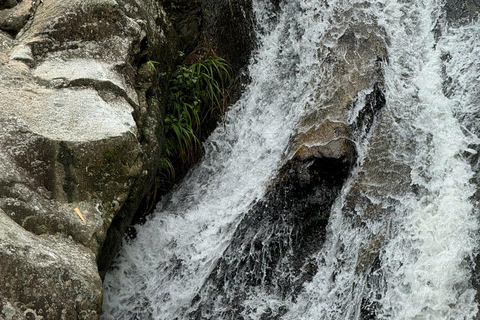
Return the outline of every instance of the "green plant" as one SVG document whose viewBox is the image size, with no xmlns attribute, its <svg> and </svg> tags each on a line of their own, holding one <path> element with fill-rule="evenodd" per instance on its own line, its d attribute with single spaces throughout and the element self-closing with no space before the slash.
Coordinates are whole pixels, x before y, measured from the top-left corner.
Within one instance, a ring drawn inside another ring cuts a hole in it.
<svg viewBox="0 0 480 320">
<path fill-rule="evenodd" d="M 159 64 L 159 63 L 155 61 L 150 60 L 146 62 L 148 63 L 147 64 L 152 70 L 156 71 L 156 69 L 155 64 Z"/>
<path fill-rule="evenodd" d="M 160 161 L 160 169 L 170 180 L 174 178 L 175 172 L 173 161 L 178 159 L 182 164 L 193 160 L 195 152 L 199 149 L 203 122 L 212 112 L 216 112 L 223 116 L 226 111 L 223 102 L 225 94 L 225 87 L 230 79 L 229 64 L 222 58 L 212 54 L 198 62 L 188 65 L 179 65 L 169 79 L 170 89 L 169 99 L 164 120 L 164 132 L 163 157 Z"/>
<path fill-rule="evenodd" d="M 199 63 L 195 63 L 190 66 L 196 76 L 200 78 L 200 82 L 197 83 L 197 88 L 201 99 L 206 105 L 209 112 L 216 108 L 223 115 L 226 111 L 221 102 L 225 95 L 225 84 L 230 80 L 229 65 L 224 59 L 217 56 L 212 56 Z"/>
</svg>

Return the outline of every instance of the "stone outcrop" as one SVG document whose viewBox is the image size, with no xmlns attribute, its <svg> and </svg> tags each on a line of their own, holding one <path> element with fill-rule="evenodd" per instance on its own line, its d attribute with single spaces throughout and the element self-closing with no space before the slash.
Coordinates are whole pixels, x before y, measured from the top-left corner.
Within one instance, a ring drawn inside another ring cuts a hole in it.
<svg viewBox="0 0 480 320">
<path fill-rule="evenodd" d="M 96 270 L 95 257 L 90 250 L 71 239 L 67 238 L 60 234 L 52 235 L 47 234 L 35 235 L 15 223 L 0 208 L 0 258 L 2 262 L 0 266 L 0 311 L 0 319 L 97 319 L 100 311 L 99 301 L 102 295 L 100 279 Z"/>
<path fill-rule="evenodd" d="M 97 264 L 103 272 L 113 256 L 123 234 L 141 200 L 153 182 L 160 152 L 162 127 L 161 122 L 166 95 L 166 87 L 145 63 L 149 60 L 159 61 L 158 72 L 171 70 L 176 52 L 176 37 L 160 4 L 155 1 L 115 1 L 111 0 L 69 1 L 52 0 L 46 1 L 23 0 L 19 1 L 2 1 L 0 8 L 0 254 L 0 319 L 98 319 L 101 311 L 102 286 Z M 107 231 L 112 229 L 112 220 L 119 233 L 111 232 L 107 241 Z"/>
<path fill-rule="evenodd" d="M 226 58 L 231 64 L 235 74 L 236 74 L 249 63 L 250 53 L 254 44 L 252 3 L 248 0 L 202 0 L 202 9 L 204 13 L 203 22 L 208 42 L 213 46 L 219 55 Z"/>
<path fill-rule="evenodd" d="M 243 87 L 248 81 L 248 75 L 245 69 L 250 59 L 250 54 L 255 43 L 254 30 L 254 20 L 251 0 L 169 0 L 164 2 L 164 6 L 172 20 L 173 25 L 178 34 L 182 49 L 185 55 L 184 64 L 197 62 L 199 56 L 211 50 L 216 54 L 229 62 L 233 78 L 233 82 L 230 86 L 226 97 L 227 103 L 233 103 L 240 97 Z"/>
</svg>

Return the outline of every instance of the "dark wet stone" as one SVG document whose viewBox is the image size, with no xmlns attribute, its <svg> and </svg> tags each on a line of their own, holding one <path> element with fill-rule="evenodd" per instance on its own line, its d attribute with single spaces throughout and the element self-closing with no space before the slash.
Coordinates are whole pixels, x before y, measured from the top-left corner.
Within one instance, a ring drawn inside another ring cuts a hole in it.
<svg viewBox="0 0 480 320">
<path fill-rule="evenodd" d="M 224 254 L 221 260 L 202 289 L 195 304 L 195 311 L 190 315 L 198 318 L 227 319 L 237 319 L 244 308 L 243 301 L 256 290 L 294 300 L 300 291 L 304 282 L 311 280 L 316 271 L 316 263 L 309 258 L 312 254 L 320 249 L 325 239 L 325 230 L 329 217 L 331 208 L 341 189 L 355 160 L 355 150 L 352 143 L 347 153 L 337 158 L 318 157 L 294 158 L 283 167 L 264 198 L 255 205 L 246 215 L 238 227 L 233 237 L 233 241 Z M 284 307 L 273 310 L 269 309 L 263 314 L 262 319 L 277 319 L 288 310 Z M 223 305 L 227 311 L 218 311 Z"/>
<path fill-rule="evenodd" d="M 480 10 L 480 0 L 447 0 L 444 8 L 446 15 L 447 20 L 451 22 L 465 21 L 470 21 L 477 17 Z"/>
</svg>

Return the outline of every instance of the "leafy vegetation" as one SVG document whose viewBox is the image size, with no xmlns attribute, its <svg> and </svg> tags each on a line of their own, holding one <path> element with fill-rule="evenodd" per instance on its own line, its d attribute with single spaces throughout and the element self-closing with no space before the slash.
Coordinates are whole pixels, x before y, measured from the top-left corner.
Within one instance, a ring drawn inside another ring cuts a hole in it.
<svg viewBox="0 0 480 320">
<path fill-rule="evenodd" d="M 230 80 L 229 65 L 224 59 L 215 55 L 212 50 L 212 53 L 204 57 L 198 62 L 188 65 L 183 64 L 178 66 L 169 79 L 170 93 L 164 121 L 164 142 L 163 149 L 164 157 L 160 159 L 160 169 L 163 175 L 169 180 L 173 180 L 175 176 L 175 168 L 193 161 L 202 137 L 202 127 L 209 116 L 224 115 L 226 111 L 224 102 L 225 94 L 225 87 Z"/>
</svg>

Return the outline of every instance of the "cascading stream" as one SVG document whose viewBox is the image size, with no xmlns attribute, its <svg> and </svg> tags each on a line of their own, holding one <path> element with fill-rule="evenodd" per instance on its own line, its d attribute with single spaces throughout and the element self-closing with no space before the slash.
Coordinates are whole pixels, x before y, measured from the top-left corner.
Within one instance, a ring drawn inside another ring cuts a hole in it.
<svg viewBox="0 0 480 320">
<path fill-rule="evenodd" d="M 266 186 L 287 157 L 286 148 L 299 120 L 313 110 L 322 109 L 327 115 L 340 85 L 327 65 L 333 65 L 330 54 L 350 26 L 368 25 L 368 30 L 378 28 L 377 38 L 385 39 L 389 60 L 383 62 L 385 105 L 377 115 L 367 135 L 356 139 L 358 161 L 332 209 L 325 244 L 314 257 L 318 267 L 312 281 L 306 284 L 297 299 L 277 296 L 259 286 L 248 292 L 243 305 L 244 319 L 265 319 L 266 310 L 283 310 L 276 315 L 286 320 L 387 319 L 474 319 L 478 311 L 474 288 L 471 280 L 474 257 L 478 249 L 478 213 L 471 199 L 475 192 L 474 172 L 467 158 L 479 144 L 477 119 L 480 91 L 471 85 L 480 79 L 480 38 L 480 22 L 475 21 L 462 26 L 450 26 L 443 17 L 443 2 L 439 0 L 404 1 L 400 0 L 301 0 L 283 1 L 274 19 L 270 0 L 253 0 L 259 45 L 249 68 L 252 81 L 241 99 L 230 110 L 225 126 L 216 130 L 205 144 L 205 156 L 170 199 L 164 201 L 143 226 L 137 226 L 137 239 L 124 243 L 111 271 L 105 277 L 104 312 L 102 319 L 189 319 L 189 308 L 227 248 L 238 225 L 246 213 L 265 193 Z M 358 93 L 357 103 L 343 119 L 351 125 L 360 114 L 371 88 Z M 340 121 L 340 112 L 332 111 L 329 120 Z"/>
<path fill-rule="evenodd" d="M 453 100 L 447 98 L 443 92 L 441 50 L 437 49 L 433 31 L 438 19 L 441 3 L 437 1 L 425 1 L 416 5 L 398 5 L 387 8 L 386 15 L 391 11 L 397 12 L 404 10 L 413 18 L 417 29 L 412 30 L 405 24 L 391 33 L 391 39 L 406 39 L 405 35 L 412 31 L 416 38 L 408 48 L 405 40 L 391 45 L 391 57 L 399 62 L 386 69 L 386 79 L 393 79 L 397 83 L 389 88 L 390 102 L 402 108 L 412 108 L 412 117 L 408 119 L 418 147 L 411 165 L 411 183 L 422 191 L 406 195 L 398 213 L 405 218 L 398 222 L 399 230 L 388 244 L 381 258 L 384 264 L 383 271 L 387 289 L 380 302 L 383 308 L 382 317 L 387 318 L 416 319 L 420 317 L 427 319 L 473 319 L 478 310 L 474 297 L 475 293 L 470 283 L 471 271 L 467 263 L 477 244 L 478 223 L 470 199 L 476 190 L 470 182 L 473 176 L 471 166 L 461 154 L 470 151 L 468 145 L 477 141 L 462 131 L 462 125 L 455 116 L 456 108 L 462 109 L 469 106 L 455 105 Z M 410 76 L 403 80 L 400 71 L 410 70 Z M 410 55 L 410 61 L 400 61 L 405 55 Z M 384 25 L 392 23 L 387 17 Z"/>
<path fill-rule="evenodd" d="M 253 81 L 240 101 L 229 111 L 225 129 L 221 127 L 214 132 L 205 144 L 205 157 L 163 207 L 159 207 L 150 219 L 142 226 L 137 226 L 137 239 L 125 243 L 110 272 L 106 275 L 103 319 L 168 319 L 181 318 L 226 248 L 239 221 L 255 200 L 262 197 L 266 185 L 282 158 L 296 122 L 305 110 L 316 82 L 315 69 L 318 62 L 315 42 L 322 33 L 321 26 L 313 28 L 313 16 L 317 12 L 310 1 L 297 1 L 283 6 L 276 19 L 271 19 L 270 1 L 254 1 L 254 8 L 257 21 L 263 30 L 257 34 L 260 46 L 249 71 Z M 275 25 L 271 20 L 279 20 Z"/>
</svg>

